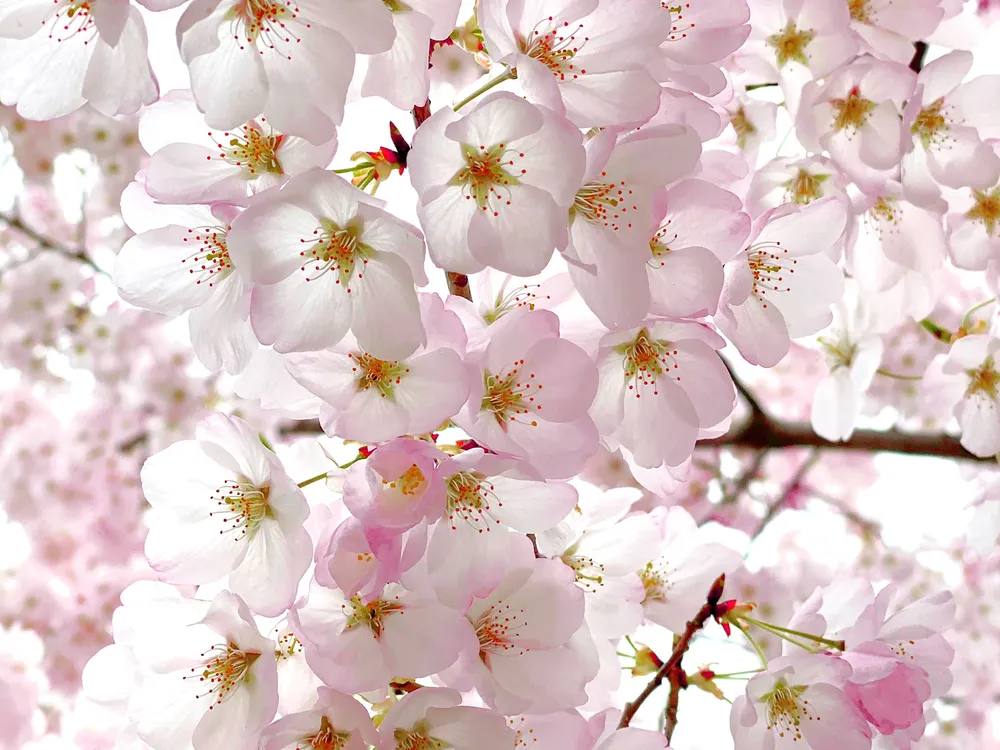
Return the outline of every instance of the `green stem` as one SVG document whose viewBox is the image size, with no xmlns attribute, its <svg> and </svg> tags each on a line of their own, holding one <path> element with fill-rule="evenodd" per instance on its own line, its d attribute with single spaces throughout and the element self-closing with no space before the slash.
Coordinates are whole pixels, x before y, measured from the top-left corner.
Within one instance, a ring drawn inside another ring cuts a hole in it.
<svg viewBox="0 0 1000 750">
<path fill-rule="evenodd" d="M 732 623 L 745 637 L 756 653 L 760 660 L 762 670 L 766 670 L 768 662 L 766 656 L 761 648 L 754 638 L 750 635 L 749 630 L 736 621 L 732 621 Z"/>
<path fill-rule="evenodd" d="M 359 453 L 357 457 L 348 462 L 343 465 L 337 464 L 338 468 L 343 470 L 348 468 L 358 462 L 365 459 L 367 457 Z"/>
<path fill-rule="evenodd" d="M 367 186 L 371 183 L 375 176 L 374 170 L 371 170 L 357 186 L 360 190 L 364 191 Z"/>
<path fill-rule="evenodd" d="M 362 162 L 352 166 L 338 169 L 331 170 L 333 173 L 340 174 L 354 173 L 355 172 L 370 168 L 371 165 Z"/>
<path fill-rule="evenodd" d="M 996 298 L 992 298 L 974 306 L 964 315 L 961 327 L 967 330 L 970 318 L 977 311 L 987 306 L 996 302 Z"/>
<path fill-rule="evenodd" d="M 328 477 L 328 471 L 320 474 L 298 483 L 298 488 L 303 488 L 315 483 L 324 479 Z"/>
<path fill-rule="evenodd" d="M 951 343 L 953 334 L 949 331 L 939 326 L 928 318 L 926 318 L 920 321 L 920 325 L 933 336 L 944 343 Z"/>
<path fill-rule="evenodd" d="M 755 90 L 765 88 L 778 86 L 778 83 L 772 83 L 770 82 L 768 83 L 752 84 L 745 87 L 745 91 L 749 92 Z"/>
<path fill-rule="evenodd" d="M 714 674 L 713 679 L 725 679 L 736 678 L 747 675 L 756 674 L 765 671 L 763 668 L 755 668 L 757 669 L 744 670 L 735 672 L 720 674 Z"/>
<path fill-rule="evenodd" d="M 808 640 L 840 650 L 844 650 L 845 646 L 844 641 L 837 641 L 821 637 L 808 633 L 763 622 L 748 616 L 742 616 L 741 619 L 749 623 L 770 631 L 776 635 L 787 634 Z"/>
<path fill-rule="evenodd" d="M 629 635 L 625 635 L 625 639 L 636 654 L 639 650 L 635 645 L 631 639 Z"/>
<path fill-rule="evenodd" d="M 496 86 L 506 81 L 517 77 L 516 67 L 508 67 L 504 72 L 497 77 L 487 82 L 473 92 L 456 103 L 453 108 L 456 112 L 464 106 L 479 96 L 487 92 Z"/>
<path fill-rule="evenodd" d="M 899 380 L 912 381 L 917 381 L 922 380 L 923 376 L 922 375 L 916 376 L 897 374 L 880 368 L 875 372 L 879 375 Z"/>
</svg>

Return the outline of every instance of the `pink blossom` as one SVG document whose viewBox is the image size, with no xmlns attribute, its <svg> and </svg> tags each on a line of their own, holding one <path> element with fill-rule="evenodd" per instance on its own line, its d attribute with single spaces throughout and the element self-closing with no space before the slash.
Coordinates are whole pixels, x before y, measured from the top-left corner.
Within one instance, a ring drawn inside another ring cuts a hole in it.
<svg viewBox="0 0 1000 750">
<path fill-rule="evenodd" d="M 378 742 L 378 736 L 367 711 L 356 699 L 321 686 L 314 704 L 309 710 L 284 715 L 264 730 L 260 740 L 261 750 L 279 750 L 294 745 L 299 748 L 304 742 L 316 747 L 323 747 L 324 743 L 338 742 L 340 750 L 362 750 Z"/>
<path fill-rule="evenodd" d="M 567 244 L 566 212 L 572 204 L 585 167 L 580 133 L 563 117 L 544 107 L 532 105 L 509 93 L 493 93 L 459 114 L 447 108 L 438 111 L 417 130 L 407 162 L 412 183 L 419 196 L 418 215 L 427 235 L 429 252 L 434 263 L 453 272 L 474 273 L 488 266 L 517 275 L 535 275 L 546 266 L 554 249 L 563 249 Z"/>
<path fill-rule="evenodd" d="M 945 10 L 941 6 L 941 0 L 914 0 L 904 8 L 889 0 L 861 0 L 850 5 L 851 25 L 854 31 L 874 54 L 900 63 L 908 63 L 913 54 L 912 40 L 924 39 L 932 35 L 945 15 Z"/>
<path fill-rule="evenodd" d="M 99 11 L 73 0 L 26 0 L 0 9 L 0 67 L 5 73 L 0 84 L 0 101 L 7 105 L 17 105 L 18 114 L 28 119 L 49 120 L 68 114 L 88 103 L 105 116 L 130 115 L 157 99 L 158 88 L 147 58 L 146 28 L 138 9 L 126 1 L 103 4 Z"/>
<path fill-rule="evenodd" d="M 814 333 L 828 325 L 832 318 L 831 307 L 843 294 L 843 274 L 826 253 L 839 252 L 839 242 L 845 227 L 847 210 L 837 198 L 826 198 L 799 209 L 791 203 L 758 218 L 747 249 L 726 265 L 726 281 L 718 314 L 714 320 L 750 363 L 773 368 L 788 352 L 790 339 Z"/>
<path fill-rule="evenodd" d="M 525 4 L 503 0 L 484 0 L 478 13 L 486 46 L 494 60 L 516 69 L 519 80 L 529 100 L 564 114 L 579 127 L 600 127 L 645 122 L 656 111 L 659 88 L 645 65 L 658 57 L 658 47 L 668 36 L 672 18 L 653 0 L 591 0 L 585 3 L 563 2 L 552 7 L 542 4 Z"/>
<path fill-rule="evenodd" d="M 419 232 L 382 209 L 383 204 L 332 173 L 316 169 L 292 179 L 280 190 L 260 195 L 233 224 L 227 244 L 237 270 L 256 284 L 251 300 L 251 323 L 259 341 L 280 352 L 313 351 L 336 345 L 350 329 L 362 350 L 382 360 L 397 360 L 410 355 L 426 340 L 413 281 L 423 281 L 423 246 Z"/>
<path fill-rule="evenodd" d="M 470 399 L 454 420 L 475 439 L 495 452 L 506 453 L 529 460 L 547 478 L 565 478 L 572 475 L 597 448 L 597 430 L 587 412 L 597 390 L 597 371 L 592 361 L 582 349 L 559 336 L 559 318 L 549 310 L 515 311 L 494 324 L 490 341 L 485 351 L 470 362 L 470 370 L 475 373 Z"/>
<path fill-rule="evenodd" d="M 462 695 L 455 690 L 436 688 L 423 688 L 405 696 L 388 711 L 379 727 L 381 742 L 375 744 L 381 750 L 404 750 L 421 747 L 446 747 L 458 750 L 505 750 L 513 746 L 514 734 L 501 715 L 488 709 L 462 705 Z"/>
<path fill-rule="evenodd" d="M 802 159 L 776 158 L 760 168 L 754 174 L 747 194 L 746 201 L 750 214 L 755 216 L 786 203 L 805 205 L 824 197 L 835 196 L 847 202 L 846 189 L 849 181 L 831 161 L 820 155 Z"/>
<path fill-rule="evenodd" d="M 255 611 L 274 617 L 292 604 L 298 584 L 309 563 L 312 545 L 302 525 L 309 512 L 300 490 L 285 473 L 278 459 L 264 445 L 244 421 L 217 413 L 198 423 L 195 441 L 180 441 L 146 460 L 141 473 L 144 494 L 153 508 L 145 549 L 151 565 L 167 581 L 175 583 L 209 583 L 229 574 L 230 587 L 243 596 Z"/>
</svg>

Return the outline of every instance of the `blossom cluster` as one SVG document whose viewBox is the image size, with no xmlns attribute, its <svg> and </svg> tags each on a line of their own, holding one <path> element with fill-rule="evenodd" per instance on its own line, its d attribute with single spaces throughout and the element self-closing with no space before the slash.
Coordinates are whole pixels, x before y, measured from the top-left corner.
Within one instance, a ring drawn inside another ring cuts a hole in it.
<svg viewBox="0 0 1000 750">
<path fill-rule="evenodd" d="M 945 733 L 937 714 L 953 687 L 954 623 L 965 617 L 940 577 L 904 590 L 886 562 L 871 576 L 802 575 L 807 591 L 772 582 L 782 613 L 752 590 L 761 573 L 743 564 L 748 544 L 777 512 L 851 483 L 828 458 L 820 481 L 817 453 L 768 467 L 784 481 L 763 516 L 744 501 L 777 439 L 794 433 L 763 412 L 732 374 L 789 388 L 813 444 L 849 441 L 866 418 L 892 409 L 899 424 L 922 422 L 959 435 L 949 454 L 967 460 L 1000 456 L 1000 329 L 992 312 L 1000 277 L 1000 74 L 971 75 L 975 58 L 947 35 L 990 9 L 941 0 L 656 0 L 204 0 L 14 0 L 0 3 L 0 95 L 18 163 L 28 181 L 52 172 L 51 153 L 71 144 L 87 151 L 122 219 L 115 232 L 81 221 L 84 236 L 55 241 L 31 229 L 29 202 L 7 226 L 31 252 L 11 262 L 19 280 L 2 304 L 20 336 L 0 337 L 4 364 L 48 377 L 55 357 L 94 374 L 108 402 L 78 419 L 110 453 L 75 455 L 84 440 L 40 441 L 55 524 L 26 501 L 4 503 L 53 566 L 69 545 L 82 567 L 110 564 L 123 589 L 107 643 L 82 670 L 86 696 L 121 717 L 116 747 L 161 750 L 483 749 L 649 750 L 666 747 L 677 720 L 676 692 L 694 686 L 723 699 L 722 680 L 747 680 L 729 713 L 736 748 L 921 748 Z M 147 48 L 159 14 L 172 11 L 187 88 L 161 92 Z M 633 721 L 649 694 L 620 698 L 622 663 L 671 689 L 661 732 Z M 692 642 L 728 639 L 760 663 L 745 672 L 681 663 Z M 75 498 L 123 484 L 89 531 L 60 540 Z M 216 410 L 152 397 L 162 379 L 177 388 L 233 389 L 236 407 Z M 364 132 L 369 151 L 343 148 L 352 115 L 375 99 L 392 115 Z M 161 335 L 178 318 L 205 378 L 189 378 Z M 752 412 L 736 474 L 713 447 L 744 420 L 739 392 Z M 119 298 L 121 336 L 94 319 L 102 272 Z M 995 547 L 1000 518 L 991 489 L 977 508 L 979 548 Z M 53 416 L 25 392 L 11 434 L 30 442 L 27 421 Z M 890 558 L 871 522 L 846 508 L 869 547 Z M 108 263 L 87 253 L 87 231 L 120 249 Z M 306 423 L 326 435 L 285 447 L 283 439 Z M 69 683 L 84 655 L 68 647 Z M 27 464 L 32 443 L 6 458 Z M 141 545 L 149 570 L 131 567 Z M 869 464 L 851 466 L 861 486 Z"/>
</svg>

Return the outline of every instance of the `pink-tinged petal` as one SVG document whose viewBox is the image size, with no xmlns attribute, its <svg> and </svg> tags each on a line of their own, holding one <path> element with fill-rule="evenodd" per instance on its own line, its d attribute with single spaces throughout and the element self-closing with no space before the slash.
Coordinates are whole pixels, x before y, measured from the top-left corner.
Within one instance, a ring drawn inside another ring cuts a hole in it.
<svg viewBox="0 0 1000 750">
<path fill-rule="evenodd" d="M 394 398 L 409 414 L 408 433 L 421 434 L 431 431 L 456 414 L 469 397 L 469 384 L 467 371 L 458 354 L 451 349 L 438 349 L 409 360 L 407 364 L 408 372 L 394 390 Z"/>
<path fill-rule="evenodd" d="M 674 250 L 691 246 L 708 248 L 723 262 L 728 261 L 744 244 L 750 232 L 750 218 L 743 210 L 743 202 L 734 194 L 705 181 L 692 179 L 681 182 L 668 191 L 659 193 L 658 200 L 654 199 L 655 215 L 662 225 L 658 234 L 661 243 Z"/>
<path fill-rule="evenodd" d="M 195 435 L 201 446 L 214 460 L 236 472 L 258 487 L 268 486 L 271 477 L 274 454 L 261 443 L 258 433 L 241 419 L 216 412 L 199 421 L 195 428 Z"/>
<path fill-rule="evenodd" d="M 800 257 L 794 268 L 794 280 L 789 280 L 785 291 L 768 292 L 764 301 L 778 307 L 787 325 L 789 337 L 795 338 L 815 333 L 830 324 L 832 317 L 831 306 L 843 296 L 845 283 L 842 270 L 828 256 L 821 254 Z"/>
<path fill-rule="evenodd" d="M 514 706 L 527 704 L 526 709 L 533 713 L 545 713 L 583 705 L 586 701 L 585 685 L 588 680 L 587 671 L 579 655 L 570 648 L 561 647 L 542 650 L 532 650 L 517 656 L 496 655 L 491 658 L 489 666 L 493 677 L 501 690 L 494 701 L 496 709 L 504 714 L 518 710 Z M 510 699 L 503 694 L 508 692 Z"/>
<path fill-rule="evenodd" d="M 418 128 L 412 140 L 411 149 L 407 156 L 407 167 L 412 185 L 422 199 L 426 201 L 425 193 L 433 188 L 446 185 L 466 163 L 459 144 L 445 137 L 445 129 L 452 123 L 460 119 L 462 115 L 447 107 L 435 113 Z"/>
<path fill-rule="evenodd" d="M 391 618 L 380 638 L 380 645 L 394 674 L 408 674 L 418 678 L 438 673 L 450 667 L 458 658 L 462 645 L 468 636 L 469 623 L 458 611 L 445 607 L 430 599 L 418 600 L 411 598 L 404 605 L 404 610 L 399 617 Z"/>
<path fill-rule="evenodd" d="M 626 394 L 624 405 L 624 420 L 620 431 L 622 444 L 629 448 L 638 464 L 651 469 L 664 463 L 671 466 L 678 465 L 691 456 L 698 434 L 698 415 L 690 399 L 680 386 L 660 376 L 654 386 L 638 388 Z"/>
<path fill-rule="evenodd" d="M 262 199 L 234 220 L 232 227 L 227 236 L 227 245 L 235 267 L 245 276 L 258 284 L 276 284 L 290 275 L 305 278 L 306 272 L 294 273 L 304 266 L 303 250 L 319 230 L 319 222 L 315 216 L 299 206 L 280 201 L 278 193 L 273 193 Z"/>
<path fill-rule="evenodd" d="M 250 287 L 235 273 L 215 285 L 213 295 L 202 305 L 191 311 L 189 326 L 192 346 L 196 355 L 205 367 L 214 372 L 222 369 L 231 374 L 238 374 L 246 368 L 259 346 L 249 323 L 250 301 Z"/>
<path fill-rule="evenodd" d="M 296 3 L 304 18 L 327 28 L 336 29 L 352 42 L 356 53 L 369 55 L 381 53 L 389 49 L 395 38 L 395 31 L 390 13 L 384 6 L 352 0 L 344 2 L 332 2 L 328 0 L 304 0 Z"/>
<path fill-rule="evenodd" d="M 642 123 L 652 117 L 659 107 L 660 86 L 648 71 L 641 67 L 626 70 L 588 73 L 577 80 L 568 80 L 559 87 L 566 109 L 567 117 L 580 127 L 604 127 L 620 123 Z"/>
<path fill-rule="evenodd" d="M 523 357 L 518 378 L 528 386 L 536 388 L 534 404 L 539 415 L 552 422 L 566 422 L 576 419 L 588 409 L 597 391 L 598 379 L 597 372 L 590 357 L 576 345 L 564 339 L 547 339 L 534 344 Z"/>
<path fill-rule="evenodd" d="M 507 750 L 513 746 L 515 737 L 513 729 L 507 726 L 504 717 L 487 709 L 468 706 L 460 706 L 452 708 L 430 708 L 427 712 L 427 720 L 433 737 L 458 750 Z"/>
<path fill-rule="evenodd" d="M 357 279 L 349 290 L 353 300 L 354 311 L 352 330 L 362 348 L 377 358 L 385 360 L 401 360 L 413 353 L 425 341 L 426 336 L 419 312 L 419 305 L 408 265 L 400 256 L 380 252 L 364 261 L 363 271 L 358 272 Z"/>
<path fill-rule="evenodd" d="M 650 292 L 645 259 L 646 245 L 632 242 L 630 237 L 619 237 L 606 230 L 600 232 L 602 241 L 593 248 L 598 252 L 595 274 L 574 265 L 569 265 L 569 273 L 580 295 L 604 326 L 612 330 L 631 327 L 638 324 L 648 313 L 650 305 Z M 580 222 L 574 222 L 574 238 L 585 236 L 576 225 Z M 583 258 L 582 242 L 574 244 Z M 590 232 L 589 236 L 597 240 L 596 233 Z"/>
<path fill-rule="evenodd" d="M 567 240 L 565 210 L 556 205 L 550 194 L 529 185 L 519 185 L 510 187 L 506 199 L 495 197 L 485 206 L 472 215 L 468 232 L 468 246 L 473 256 L 482 263 L 514 275 L 527 277 L 540 273 L 548 263 L 554 250 L 565 247 Z"/>
<path fill-rule="evenodd" d="M 949 243 L 952 261 L 957 267 L 969 270 L 985 270 L 988 262 L 1000 248 L 1000 237 L 995 237 L 987 232 L 985 224 L 979 221 L 972 221 L 963 216 L 949 216 Z"/>
<path fill-rule="evenodd" d="M 683 340 L 672 343 L 674 350 L 672 356 L 677 368 L 672 375 L 688 396 L 698 416 L 700 427 L 709 427 L 717 424 L 731 414 L 736 402 L 736 393 L 732 378 L 716 351 L 703 342 L 696 340 Z"/>
<path fill-rule="evenodd" d="M 847 699 L 842 691 L 831 685 L 821 683 L 810 685 L 807 691 L 811 709 L 822 721 L 807 721 L 802 723 L 802 733 L 810 747 L 816 750 L 868 750 L 871 746 L 872 729 L 862 715 Z"/>
<path fill-rule="evenodd" d="M 150 529 L 146 537 L 144 551 L 150 565 L 160 576 L 162 580 L 180 584 L 201 584 L 213 582 L 229 574 L 239 563 L 246 552 L 246 544 L 241 540 L 234 541 L 234 535 L 224 533 L 224 524 L 222 520 L 207 517 L 211 509 L 206 498 L 204 520 L 197 522 L 183 522 L 175 523 L 167 517 L 157 514 L 150 518 Z"/>
<path fill-rule="evenodd" d="M 927 156 L 928 167 L 935 179 L 943 185 L 955 188 L 967 187 L 986 190 L 993 187 L 1000 177 L 1000 159 L 992 146 L 981 141 L 976 129 L 955 125 L 948 128 L 948 141 L 940 147 L 931 149 Z"/>
<path fill-rule="evenodd" d="M 397 38 L 389 51 L 373 56 L 369 59 L 367 72 L 361 92 L 363 96 L 381 96 L 398 108 L 406 110 L 418 105 L 423 105 L 428 98 L 429 82 L 426 63 L 428 46 L 433 22 L 426 14 L 419 12 L 392 13 Z"/>
<path fill-rule="evenodd" d="M 251 295 L 251 323 L 258 340 L 266 345 L 272 345 L 280 353 L 318 350 L 336 345 L 346 333 L 352 322 L 352 302 L 346 289 L 329 274 L 311 282 L 301 273 L 294 273 L 277 284 L 255 287 Z"/>
<path fill-rule="evenodd" d="M 998 414 L 998 404 L 996 400 L 981 393 L 963 400 L 958 416 L 962 429 L 961 444 L 968 450 L 978 457 L 988 457 L 1000 453 L 1000 414 Z"/>
<path fill-rule="evenodd" d="M 814 430 L 819 436 L 829 441 L 847 440 L 852 433 L 860 410 L 859 395 L 846 368 L 838 368 L 820 382 L 813 397 L 811 415 L 811 423 Z"/>
<path fill-rule="evenodd" d="M 874 169 L 883 170 L 889 169 L 898 164 L 902 149 L 902 132 L 898 110 L 892 102 L 884 101 L 879 103 L 869 115 L 866 123 L 858 132 L 856 136 L 860 142 L 859 155 L 863 162 Z"/>
<path fill-rule="evenodd" d="M 286 369 L 296 381 L 329 404 L 340 410 L 346 409 L 358 391 L 358 376 L 356 364 L 353 358 L 342 353 L 328 350 L 288 354 L 286 361 Z"/>
<path fill-rule="evenodd" d="M 791 259 L 804 255 L 827 252 L 842 236 L 847 220 L 847 208 L 841 200 L 834 196 L 816 201 L 801 209 L 770 220 L 757 237 L 753 240 L 753 244 L 777 243 Z"/>
<path fill-rule="evenodd" d="M 40 30 L 33 36 L 25 40 L 0 39 L 0 70 L 5 71 L 0 81 L 0 102 L 12 106 L 16 104 L 19 116 L 31 120 L 51 120 L 72 113 L 86 103 L 82 90 L 90 60 L 96 47 L 92 45 L 84 45 L 78 36 L 69 43 L 60 42 L 57 38 L 50 39 L 47 32 Z"/>
<path fill-rule="evenodd" d="M 813 76 L 817 78 L 824 77 L 842 65 L 850 61 L 858 53 L 858 44 L 849 34 L 845 33 L 820 34 L 811 41 L 808 48 L 809 70 Z M 800 24 L 799 28 L 808 28 Z M 831 8 L 835 4 L 830 4 Z"/>
<path fill-rule="evenodd" d="M 493 492 L 503 505 L 494 510 L 498 518 L 504 523 L 518 531 L 525 533 L 537 533 L 553 527 L 561 521 L 574 507 L 578 498 L 577 490 L 571 485 L 561 482 L 537 482 L 516 480 L 503 476 L 497 476 L 488 479 Z"/>
<path fill-rule="evenodd" d="M 287 537 L 275 520 L 265 518 L 249 536 L 246 554 L 229 578 L 231 590 L 242 597 L 253 611 L 266 617 L 276 617 L 285 612 L 294 602 L 298 585 L 312 558 L 312 544 L 306 531 L 301 527 Z"/>
<path fill-rule="evenodd" d="M 547 108 L 560 115 L 567 114 L 566 109 L 557 80 L 549 69 L 539 61 L 521 54 L 516 54 L 515 63 L 518 74 L 518 81 L 525 96 L 531 101 Z"/>
<path fill-rule="evenodd" d="M 361 442 L 377 442 L 393 439 L 409 432 L 409 415 L 405 408 L 373 387 L 356 392 L 348 407 L 337 415 L 335 431 L 338 437 Z"/>
<path fill-rule="evenodd" d="M 240 168 L 217 158 L 218 154 L 203 146 L 183 143 L 175 143 L 166 146 L 155 153 L 147 167 L 146 190 L 149 195 L 158 201 L 170 203 L 208 203 L 230 199 L 237 194 L 246 195 L 247 181 Z"/>
<path fill-rule="evenodd" d="M 469 249 L 469 233 L 471 222 L 479 211 L 476 203 L 457 186 L 450 186 L 436 193 L 428 202 L 418 204 L 417 213 L 426 234 L 428 252 L 435 265 L 459 273 L 472 274 L 483 270 L 485 263 L 475 257 Z"/>
<path fill-rule="evenodd" d="M 669 750 L 666 738 L 658 732 L 631 727 L 626 727 L 615 731 L 605 740 L 597 746 L 595 750 Z"/>
<path fill-rule="evenodd" d="M 586 163 L 586 153 L 583 147 L 580 131 L 567 120 L 549 110 L 544 110 L 542 127 L 532 133 L 511 142 L 511 169 L 521 182 L 535 186 L 550 194 L 558 205 L 569 208 L 582 182 Z"/>
<path fill-rule="evenodd" d="M 755 295 L 751 295 L 743 304 L 729 308 L 728 315 L 719 316 L 716 321 L 722 331 L 733 343 L 748 362 L 764 367 L 772 367 L 782 360 L 788 352 L 790 344 L 788 329 L 784 317 L 775 305 L 762 303 Z"/>
<path fill-rule="evenodd" d="M 585 461 L 595 453 L 600 439 L 595 425 L 589 416 L 567 423 L 555 423 L 539 420 L 537 425 L 523 425 L 515 422 L 509 429 L 510 441 L 520 448 L 518 455 L 528 459 L 546 478 L 565 479 L 580 471 Z"/>
<path fill-rule="evenodd" d="M 379 209 L 363 205 L 358 208 L 358 216 L 364 219 L 364 225 L 358 238 L 360 242 L 381 251 L 395 254 L 401 257 L 408 264 L 413 281 L 419 286 L 425 285 L 427 280 L 424 268 L 424 246 L 420 232 L 414 227 L 401 221 Z"/>
<path fill-rule="evenodd" d="M 653 258 L 645 264 L 650 293 L 650 311 L 655 314 L 677 317 L 695 317 L 714 314 L 717 309 L 724 281 L 723 267 L 716 255 L 702 247 L 684 247 Z"/>
<path fill-rule="evenodd" d="M 268 95 L 268 82 L 262 59 L 255 45 L 246 44 L 235 35 L 227 33 L 224 23 L 218 34 L 218 46 L 214 49 L 191 59 L 188 64 L 191 80 L 191 87 L 199 109 L 205 113 L 205 119 L 210 128 L 224 130 L 235 128 L 257 116 L 263 111 Z"/>
<path fill-rule="evenodd" d="M 554 313 L 547 310 L 523 310 L 506 315 L 491 327 L 491 336 L 484 365 L 487 370 L 496 375 L 513 366 L 527 350 L 535 346 L 541 341 L 557 338 L 559 334 L 560 318 Z"/>
<path fill-rule="evenodd" d="M 919 73 L 918 80 L 923 88 L 921 102 L 926 105 L 931 104 L 937 100 L 946 96 L 958 88 L 971 69 L 973 62 L 973 56 L 971 52 L 964 50 L 955 50 L 926 64 Z"/>
<path fill-rule="evenodd" d="M 191 231 L 181 226 L 169 226 L 139 234 L 126 242 L 116 260 L 113 279 L 122 299 L 134 305 L 163 314 L 176 315 L 205 303 L 215 291 L 208 279 L 202 280 L 198 269 L 192 267 L 191 257 L 196 249 L 188 241 Z"/>
<path fill-rule="evenodd" d="M 478 10 L 479 25 L 482 31 L 485 45 L 493 60 L 501 61 L 508 56 L 517 52 L 517 45 L 513 28 L 507 13 L 508 4 L 500 0 L 483 0 Z"/>
<path fill-rule="evenodd" d="M 447 138 L 460 144 L 489 148 L 501 144 L 508 144 L 538 131 L 543 125 L 544 120 L 542 112 L 538 108 L 516 95 L 506 92 L 498 92 L 488 96 L 458 120 L 446 126 L 444 134 Z"/>
<path fill-rule="evenodd" d="M 590 412 L 602 434 L 609 435 L 615 431 L 624 418 L 624 400 L 626 396 L 626 381 L 622 356 L 610 350 L 598 360 L 599 384 Z"/>
<path fill-rule="evenodd" d="M 280 165 L 281 174 L 276 177 L 276 182 L 281 182 L 284 176 L 301 174 L 313 169 L 326 167 L 330 162 L 337 148 L 337 142 L 335 132 L 325 140 L 313 143 L 303 138 L 285 135 L 275 151 L 275 156 Z M 260 186 L 257 191 L 261 192 Z"/>
<path fill-rule="evenodd" d="M 96 48 L 84 79 L 82 94 L 96 110 L 109 117 L 134 114 L 144 106 L 155 102 L 159 92 L 157 83 L 147 58 L 147 37 L 144 23 L 138 10 L 126 7 L 128 22 L 123 24 L 120 37 L 113 46 L 110 40 L 102 39 Z"/>
</svg>

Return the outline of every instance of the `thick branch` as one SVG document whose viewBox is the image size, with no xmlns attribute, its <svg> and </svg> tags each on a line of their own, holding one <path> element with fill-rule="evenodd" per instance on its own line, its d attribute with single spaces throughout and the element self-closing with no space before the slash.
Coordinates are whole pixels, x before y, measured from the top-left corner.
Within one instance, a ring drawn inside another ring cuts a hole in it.
<svg viewBox="0 0 1000 750">
<path fill-rule="evenodd" d="M 724 573 L 714 582 L 707 596 L 706 601 L 692 620 L 687 623 L 685 630 L 676 641 L 671 655 L 658 670 L 636 699 L 625 705 L 618 727 L 620 729 L 628 726 L 641 706 L 675 668 L 679 667 L 682 659 L 693 637 L 706 623 L 713 615 L 722 595 L 725 579 Z"/>
<path fill-rule="evenodd" d="M 668 675 L 670 690 L 665 710 L 664 735 L 668 744 L 671 742 L 673 733 L 677 723 L 677 716 L 679 701 L 680 690 L 687 687 L 686 675 L 679 662 L 678 665 Z M 677 640 L 675 637 L 675 647 Z"/>
</svg>

